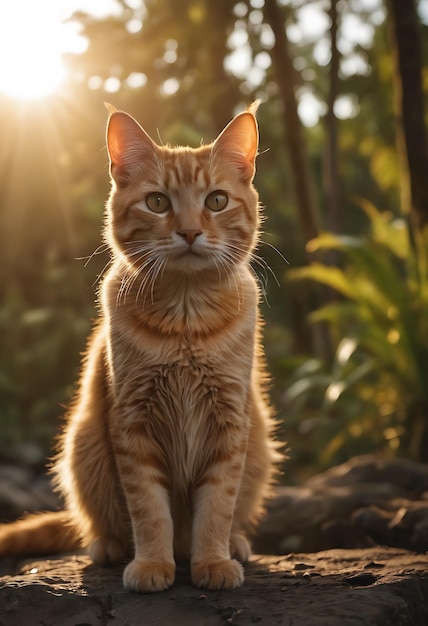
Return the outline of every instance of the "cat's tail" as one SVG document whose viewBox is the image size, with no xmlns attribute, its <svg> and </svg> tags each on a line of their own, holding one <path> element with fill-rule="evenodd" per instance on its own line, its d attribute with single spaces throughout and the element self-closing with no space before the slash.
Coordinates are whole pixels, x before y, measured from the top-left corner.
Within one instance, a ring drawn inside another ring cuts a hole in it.
<svg viewBox="0 0 428 626">
<path fill-rule="evenodd" d="M 42 555 L 71 551 L 79 548 L 81 543 L 78 531 L 72 524 L 66 511 L 38 513 L 9 524 L 0 525 L 0 557 L 16 555 Z"/>
</svg>

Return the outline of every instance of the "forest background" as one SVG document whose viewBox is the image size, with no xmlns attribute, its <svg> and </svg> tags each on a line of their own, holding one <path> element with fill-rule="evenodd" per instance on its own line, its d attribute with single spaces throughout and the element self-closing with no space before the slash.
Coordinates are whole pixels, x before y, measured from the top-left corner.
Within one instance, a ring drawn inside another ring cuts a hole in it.
<svg viewBox="0 0 428 626">
<path fill-rule="evenodd" d="M 376 450 L 428 461 L 428 232 L 428 161 L 426 92 L 428 87 L 428 8 L 426 0 L 215 0 L 117 0 L 114 14 L 101 16 L 77 11 L 72 17 L 87 45 L 78 53 L 66 55 L 67 80 L 51 98 L 26 104 L 0 94 L 0 451 L 23 439 L 36 441 L 49 453 L 55 433 L 75 388 L 81 356 L 96 313 L 97 284 L 110 259 L 101 238 L 104 205 L 109 189 L 107 154 L 105 148 L 106 100 L 134 115 L 156 140 L 194 146 L 211 141 L 234 115 L 258 98 L 261 141 L 255 181 L 267 218 L 254 267 L 262 288 L 266 354 L 272 378 L 272 399 L 277 409 L 280 436 L 291 446 L 285 481 L 294 482 L 353 455 Z"/>
</svg>

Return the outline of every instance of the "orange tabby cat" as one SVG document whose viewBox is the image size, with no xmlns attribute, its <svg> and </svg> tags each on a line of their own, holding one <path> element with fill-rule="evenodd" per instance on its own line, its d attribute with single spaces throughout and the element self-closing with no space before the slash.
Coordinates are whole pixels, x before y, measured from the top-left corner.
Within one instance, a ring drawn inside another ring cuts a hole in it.
<svg viewBox="0 0 428 626">
<path fill-rule="evenodd" d="M 252 185 L 258 144 L 258 131 L 253 108 L 235 117 L 210 146 L 174 148 L 156 145 L 130 115 L 112 108 L 106 136 L 111 166 L 112 190 L 107 207 L 106 237 L 112 252 L 112 265 L 101 285 L 101 315 L 88 346 L 79 390 L 62 435 L 54 470 L 56 483 L 66 502 L 66 512 L 37 515 L 0 528 L 0 554 L 61 551 L 85 544 L 96 563 L 120 561 L 134 554 L 123 575 L 125 588 L 143 592 L 164 590 L 174 583 L 175 559 L 190 557 L 191 577 L 196 586 L 211 589 L 239 587 L 244 580 L 242 564 L 251 554 L 246 535 L 257 521 L 272 480 L 274 463 L 279 457 L 271 437 L 272 421 L 263 390 L 262 353 L 259 340 L 258 287 L 248 263 L 257 240 L 260 219 L 257 193 Z"/>
</svg>

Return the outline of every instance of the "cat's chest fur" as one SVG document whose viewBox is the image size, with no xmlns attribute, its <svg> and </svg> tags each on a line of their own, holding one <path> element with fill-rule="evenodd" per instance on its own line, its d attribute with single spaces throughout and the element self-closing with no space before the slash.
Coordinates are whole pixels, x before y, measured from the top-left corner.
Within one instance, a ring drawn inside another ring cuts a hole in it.
<svg viewBox="0 0 428 626">
<path fill-rule="evenodd" d="M 111 337 L 111 382 L 118 405 L 137 405 L 144 414 L 155 422 L 171 421 L 183 428 L 191 426 L 198 418 L 218 409 L 218 404 L 227 398 L 231 390 L 238 388 L 242 398 L 245 398 L 250 383 L 253 349 L 251 334 L 244 329 L 237 329 L 235 337 L 218 337 L 209 339 L 194 336 L 175 338 L 148 337 L 148 333 L 141 331 L 140 341 L 135 341 L 135 334 L 132 342 L 121 336 L 115 336 L 114 330 Z"/>
<path fill-rule="evenodd" d="M 110 346 L 109 356 L 116 380 L 121 369 L 130 377 L 148 367 L 152 372 L 161 367 L 166 371 L 204 371 L 208 374 L 233 367 L 241 378 L 241 366 L 246 371 L 246 362 L 251 361 L 257 320 L 258 289 L 254 277 L 247 267 L 242 267 L 233 280 L 229 277 L 221 284 L 211 284 L 209 275 L 191 283 L 170 278 L 159 282 L 150 298 L 141 302 L 130 300 L 131 306 L 126 302 L 117 307 L 117 294 L 120 289 L 120 280 L 114 273 L 105 280 L 103 291 L 104 310 L 108 312 L 107 321 Z"/>
<path fill-rule="evenodd" d="M 215 454 L 219 445 L 227 447 L 221 436 L 231 427 L 245 428 L 246 415 L 245 411 L 251 380 L 256 319 L 257 292 L 251 275 L 245 280 L 241 277 L 239 294 L 234 297 L 202 284 L 185 295 L 179 292 L 180 285 L 165 284 L 144 307 L 110 307 L 108 342 L 108 355 L 111 391 L 114 398 L 119 422 L 115 426 L 134 434 L 148 431 L 157 444 L 163 458 L 168 460 L 170 476 L 183 485 L 195 481 L 203 468 L 208 454 Z M 106 287 L 107 298 L 113 301 L 116 285 L 113 279 Z"/>
<path fill-rule="evenodd" d="M 242 363 L 238 373 L 235 363 L 227 363 L 224 358 L 205 358 L 200 354 L 196 357 L 190 349 L 182 349 L 180 358 L 168 363 L 154 363 L 152 356 L 133 350 L 129 350 L 126 362 L 117 367 L 114 388 L 118 410 L 116 426 L 130 434 L 130 441 L 136 436 L 149 434 L 165 464 L 171 487 L 175 490 L 174 484 L 180 493 L 188 485 L 197 483 L 204 470 L 208 457 L 217 454 L 220 448 L 227 449 L 226 433 L 230 427 L 246 428 L 247 416 L 244 410 L 248 398 L 251 370 L 250 362 L 246 365 Z"/>
</svg>

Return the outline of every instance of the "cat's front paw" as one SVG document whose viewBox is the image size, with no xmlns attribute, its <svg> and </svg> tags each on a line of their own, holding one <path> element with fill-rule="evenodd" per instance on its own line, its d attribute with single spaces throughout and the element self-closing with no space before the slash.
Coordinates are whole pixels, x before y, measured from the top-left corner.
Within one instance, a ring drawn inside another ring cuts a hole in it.
<svg viewBox="0 0 428 626">
<path fill-rule="evenodd" d="M 90 558 L 96 563 L 102 565 L 119 562 L 125 559 L 126 555 L 126 551 L 122 543 L 116 538 L 112 536 L 99 536 L 89 546 L 88 550 Z"/>
<path fill-rule="evenodd" d="M 154 592 L 166 590 L 173 584 L 175 576 L 175 564 L 165 561 L 151 562 L 153 561 L 143 561 L 135 559 L 126 566 L 123 576 L 123 581 L 125 589 L 140 592 Z"/>
<path fill-rule="evenodd" d="M 242 565 L 237 561 L 233 559 L 229 560 L 217 560 L 219 561 L 205 560 L 192 564 L 191 569 L 192 581 L 197 587 L 204 588 L 211 590 L 230 589 L 241 586 L 244 580 L 244 573 Z"/>
</svg>

